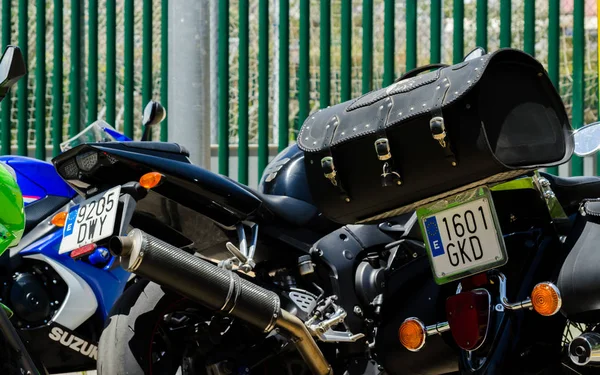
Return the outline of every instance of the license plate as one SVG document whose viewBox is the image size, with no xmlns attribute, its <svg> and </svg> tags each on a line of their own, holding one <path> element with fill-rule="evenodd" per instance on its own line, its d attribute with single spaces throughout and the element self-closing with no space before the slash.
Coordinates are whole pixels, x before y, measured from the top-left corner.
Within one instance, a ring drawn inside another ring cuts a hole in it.
<svg viewBox="0 0 600 375">
<path fill-rule="evenodd" d="M 417 209 L 417 216 L 425 237 L 425 242 L 436 283 L 442 284 L 506 264 L 508 260 L 504 242 L 489 189 L 485 186 L 458 194 Z"/>
<path fill-rule="evenodd" d="M 81 203 L 70 208 L 63 231 L 63 238 L 60 246 L 59 253 L 63 253 L 68 252 L 109 237 L 113 234 L 115 222 L 117 214 L 121 185 L 95 196 Z"/>
</svg>

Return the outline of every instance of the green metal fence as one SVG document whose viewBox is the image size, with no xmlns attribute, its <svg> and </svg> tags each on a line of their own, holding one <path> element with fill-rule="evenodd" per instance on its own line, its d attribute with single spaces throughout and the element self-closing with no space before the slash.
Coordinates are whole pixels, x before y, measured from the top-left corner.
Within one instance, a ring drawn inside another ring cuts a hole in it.
<svg viewBox="0 0 600 375">
<path fill-rule="evenodd" d="M 86 125 L 98 119 L 102 119 L 124 131 L 129 136 L 141 134 L 140 123 L 143 104 L 152 97 L 166 103 L 167 0 L 0 0 L 2 47 L 12 43 L 21 47 L 29 70 L 28 75 L 18 83 L 16 91 L 2 103 L 0 110 L 0 152 L 4 154 L 13 153 L 45 159 L 49 148 L 54 155 L 59 153 L 59 143 L 77 133 Z M 163 123 L 162 128 L 156 131 L 155 139 L 167 140 L 167 124 Z"/>
<path fill-rule="evenodd" d="M 520 48 L 535 56 L 546 66 L 566 105 L 575 128 L 598 118 L 598 4 L 593 0 L 219 0 L 218 6 L 211 7 L 218 29 L 211 30 L 217 62 L 210 74 L 215 86 L 212 119 L 212 140 L 218 150 L 217 171 L 247 183 L 261 173 L 270 158 L 269 148 L 283 149 L 294 140 L 301 122 L 313 111 L 389 84 L 402 73 L 416 66 L 431 63 L 460 61 L 466 52 L 480 45 L 490 51 L 503 47 Z M 140 134 L 139 122 L 143 105 L 151 97 L 167 103 L 167 0 L 0 0 L 0 33 L 2 44 L 16 44 L 22 47 L 29 67 L 29 75 L 0 107 L 0 152 L 45 157 L 48 148 L 56 155 L 60 142 L 97 118 L 104 119 L 129 135 Z M 551 172 L 574 175 L 600 173 L 600 161 L 575 159 L 569 164 Z M 167 127 L 164 123 L 153 139 L 167 140 Z M 257 148 L 257 171 L 250 169 L 253 148 Z M 230 157 L 230 149 L 237 149 L 237 160 Z"/>
</svg>

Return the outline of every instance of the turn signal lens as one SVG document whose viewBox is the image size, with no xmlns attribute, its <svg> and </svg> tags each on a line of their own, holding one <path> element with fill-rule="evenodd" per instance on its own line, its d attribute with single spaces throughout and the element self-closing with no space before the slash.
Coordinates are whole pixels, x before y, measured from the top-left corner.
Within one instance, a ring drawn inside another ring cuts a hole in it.
<svg viewBox="0 0 600 375">
<path fill-rule="evenodd" d="M 401 325 L 399 329 L 399 339 L 402 345 L 406 348 L 411 351 L 418 351 L 424 346 L 426 337 L 426 330 L 424 325 L 419 319 L 415 318 L 407 318 Z"/>
<path fill-rule="evenodd" d="M 51 220 L 51 224 L 58 227 L 64 227 L 65 225 L 68 214 L 67 212 L 58 212 Z"/>
<path fill-rule="evenodd" d="M 162 176 L 160 173 L 156 172 L 145 173 L 140 179 L 139 182 L 141 186 L 147 189 L 151 189 L 157 186 L 161 182 Z"/>
<path fill-rule="evenodd" d="M 560 309 L 562 305 L 562 301 L 559 290 L 555 285 L 549 282 L 542 282 L 535 286 L 531 294 L 531 300 L 534 310 L 542 316 L 551 316 L 557 313 Z"/>
</svg>

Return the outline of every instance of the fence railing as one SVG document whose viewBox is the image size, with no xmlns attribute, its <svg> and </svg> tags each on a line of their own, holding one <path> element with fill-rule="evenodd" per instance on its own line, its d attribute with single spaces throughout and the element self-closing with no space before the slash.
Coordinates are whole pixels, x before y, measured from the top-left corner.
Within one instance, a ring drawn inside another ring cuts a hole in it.
<svg viewBox="0 0 600 375">
<path fill-rule="evenodd" d="M 214 163 L 215 169 L 244 183 L 254 183 L 272 155 L 269 145 L 281 150 L 294 140 L 300 125 L 310 112 L 389 84 L 403 72 L 429 62 L 458 62 L 470 50 L 480 45 L 490 51 L 505 47 L 519 48 L 535 56 L 544 64 L 566 105 L 575 128 L 599 118 L 598 6 L 595 0 L 429 0 L 218 0 L 218 6 L 210 6 L 217 27 L 210 32 L 217 61 L 211 74 L 214 95 L 211 116 L 211 141 L 218 146 L 218 162 Z M 2 44 L 17 44 L 24 49 L 30 73 L 0 108 L 0 152 L 9 153 L 12 145 L 23 156 L 33 149 L 33 156 L 43 158 L 49 146 L 56 155 L 60 142 L 97 118 L 104 119 L 129 135 L 138 134 L 143 104 L 150 98 L 160 99 L 167 106 L 167 0 L 0 0 Z M 550 172 L 574 175 L 600 173 L 600 161 L 575 158 L 571 163 Z M 154 138 L 166 140 L 168 126 L 164 125 Z"/>
</svg>

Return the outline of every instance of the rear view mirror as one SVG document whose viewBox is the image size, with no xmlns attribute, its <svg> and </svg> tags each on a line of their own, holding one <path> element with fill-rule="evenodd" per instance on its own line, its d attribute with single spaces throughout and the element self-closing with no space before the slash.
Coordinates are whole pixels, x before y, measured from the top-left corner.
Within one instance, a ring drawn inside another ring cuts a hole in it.
<svg viewBox="0 0 600 375">
<path fill-rule="evenodd" d="M 142 119 L 144 130 L 143 135 L 141 140 L 144 141 L 148 140 L 150 136 L 150 127 L 154 125 L 158 124 L 164 120 L 166 116 L 166 110 L 159 102 L 151 100 L 149 101 L 144 110 L 143 117 L 143 121 Z"/>
<path fill-rule="evenodd" d="M 15 46 L 8 46 L 0 59 L 0 101 L 6 96 L 10 89 L 19 79 L 25 75 L 27 71 L 21 50 Z"/>
</svg>

